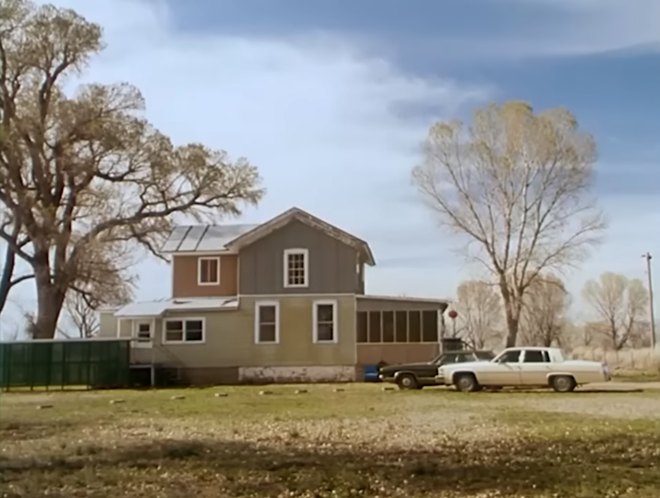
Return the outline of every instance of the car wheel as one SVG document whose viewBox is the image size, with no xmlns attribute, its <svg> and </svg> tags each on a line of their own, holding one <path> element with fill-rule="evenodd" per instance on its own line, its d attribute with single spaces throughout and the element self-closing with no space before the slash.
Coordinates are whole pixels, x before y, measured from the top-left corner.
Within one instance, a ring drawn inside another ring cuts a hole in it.
<svg viewBox="0 0 660 498">
<path fill-rule="evenodd" d="M 551 378 L 551 387 L 557 392 L 567 393 L 574 391 L 577 385 L 575 380 L 572 376 L 564 375 L 556 376 Z"/>
<path fill-rule="evenodd" d="M 462 392 L 472 392 L 479 391 L 480 387 L 475 376 L 472 374 L 459 374 L 455 380 L 454 383 L 457 389 Z"/>
<path fill-rule="evenodd" d="M 415 376 L 410 374 L 403 374 L 396 378 L 398 379 L 396 381 L 400 389 L 418 389 L 419 385 Z"/>
</svg>

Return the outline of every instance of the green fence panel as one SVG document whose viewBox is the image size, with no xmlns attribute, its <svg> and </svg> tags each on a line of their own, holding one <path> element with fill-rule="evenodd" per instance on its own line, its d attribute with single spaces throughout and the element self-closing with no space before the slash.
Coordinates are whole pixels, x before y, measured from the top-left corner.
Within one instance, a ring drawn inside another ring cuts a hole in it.
<svg viewBox="0 0 660 498">
<path fill-rule="evenodd" d="M 124 340 L 40 340 L 34 341 L 0 343 L 0 388 L 23 387 L 47 387 L 84 386 L 100 388 L 125 387 L 129 383 L 130 343 Z"/>
</svg>

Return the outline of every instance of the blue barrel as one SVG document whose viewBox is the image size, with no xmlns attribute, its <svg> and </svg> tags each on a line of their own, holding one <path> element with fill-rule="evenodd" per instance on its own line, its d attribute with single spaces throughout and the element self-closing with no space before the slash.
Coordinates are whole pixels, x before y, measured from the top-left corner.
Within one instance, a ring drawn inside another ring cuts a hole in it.
<svg viewBox="0 0 660 498">
<path fill-rule="evenodd" d="M 379 381 L 378 377 L 379 371 L 379 365 L 364 365 L 364 381 L 369 382 L 375 382 Z"/>
</svg>

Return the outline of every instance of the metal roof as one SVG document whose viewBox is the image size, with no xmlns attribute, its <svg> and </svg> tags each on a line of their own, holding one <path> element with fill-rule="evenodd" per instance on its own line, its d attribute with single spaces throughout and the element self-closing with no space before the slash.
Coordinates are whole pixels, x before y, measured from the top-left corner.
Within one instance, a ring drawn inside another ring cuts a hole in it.
<svg viewBox="0 0 660 498">
<path fill-rule="evenodd" d="M 204 298 L 186 299 L 178 298 L 146 302 L 131 303 L 124 306 L 117 310 L 114 315 L 120 318 L 135 318 L 158 317 L 163 316 L 166 312 L 189 311 L 202 310 L 206 311 L 238 309 L 238 297 L 225 297 L 223 298 Z"/>
<path fill-rule="evenodd" d="M 183 252 L 220 251 L 226 250 L 226 244 L 258 226 L 253 224 L 229 224 L 227 225 L 200 225 L 178 226 L 173 229 L 162 247 L 162 253 Z"/>
</svg>

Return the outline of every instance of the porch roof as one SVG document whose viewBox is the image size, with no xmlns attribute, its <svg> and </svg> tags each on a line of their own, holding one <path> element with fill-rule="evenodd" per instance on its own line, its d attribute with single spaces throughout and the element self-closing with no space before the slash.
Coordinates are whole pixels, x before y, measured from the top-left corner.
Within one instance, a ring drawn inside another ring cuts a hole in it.
<svg viewBox="0 0 660 498">
<path fill-rule="evenodd" d="M 448 305 L 450 301 L 449 299 L 420 297 L 398 296 L 378 295 L 358 295 L 356 299 L 369 300 L 391 301 L 406 302 L 416 302 L 431 303 Z"/>
<path fill-rule="evenodd" d="M 238 297 L 225 297 L 223 298 L 190 298 L 188 299 L 180 298 L 143 302 L 130 303 L 118 309 L 114 314 L 116 317 L 125 318 L 152 317 L 158 317 L 163 316 L 166 312 L 189 311 L 202 311 L 229 310 L 238 308 Z"/>
<path fill-rule="evenodd" d="M 413 309 L 417 308 L 422 309 L 437 310 L 443 313 L 448 307 L 450 301 L 446 299 L 425 297 L 392 296 L 380 295 L 357 295 L 357 306 L 359 311 L 370 310 L 374 310 L 381 307 L 404 310 L 405 309 Z"/>
</svg>

